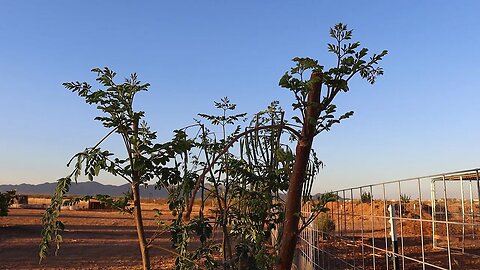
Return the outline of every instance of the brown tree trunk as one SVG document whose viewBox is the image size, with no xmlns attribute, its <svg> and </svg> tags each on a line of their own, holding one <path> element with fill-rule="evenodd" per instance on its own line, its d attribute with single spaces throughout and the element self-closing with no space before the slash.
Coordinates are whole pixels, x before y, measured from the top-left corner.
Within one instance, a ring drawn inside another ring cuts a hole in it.
<svg viewBox="0 0 480 270">
<path fill-rule="evenodd" d="M 141 204 L 139 192 L 139 184 L 134 182 L 131 186 L 133 195 L 134 205 L 134 216 L 137 233 L 142 259 L 143 270 L 150 270 L 150 265 L 149 248 L 147 244 L 143 223 L 141 208 Z"/>
<path fill-rule="evenodd" d="M 322 108 L 320 103 L 321 83 L 321 74 L 317 73 L 313 73 L 311 77 L 311 88 L 309 91 L 307 99 L 308 104 L 305 110 L 305 117 L 302 129 L 301 137 L 297 143 L 296 150 L 295 161 L 292 174 L 289 179 L 289 185 L 285 207 L 285 220 L 281 242 L 279 257 L 279 261 L 277 265 L 277 270 L 290 270 L 291 268 L 299 231 L 299 223 L 301 210 L 302 192 L 304 180 L 314 136 L 316 131 L 316 125 Z"/>
<path fill-rule="evenodd" d="M 134 207 L 134 218 L 136 227 L 140 250 L 142 258 L 142 265 L 144 270 L 150 270 L 150 262 L 149 249 L 146 238 L 144 228 L 141 207 L 141 200 L 139 191 L 140 179 L 140 172 L 134 169 L 133 162 L 135 159 L 139 158 L 139 153 L 138 153 L 136 144 L 134 142 L 131 155 L 132 161 L 131 159 L 132 171 L 132 182 L 131 186 L 133 195 Z M 133 124 L 133 130 L 134 136 L 138 138 L 138 119 L 134 119 Z"/>
</svg>

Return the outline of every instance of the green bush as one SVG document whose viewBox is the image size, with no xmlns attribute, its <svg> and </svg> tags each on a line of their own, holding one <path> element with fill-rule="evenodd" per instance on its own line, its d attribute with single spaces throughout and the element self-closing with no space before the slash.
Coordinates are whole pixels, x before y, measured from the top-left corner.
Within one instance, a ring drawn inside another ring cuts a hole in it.
<svg viewBox="0 0 480 270">
<path fill-rule="evenodd" d="M 12 190 L 10 191 L 4 192 L 0 192 L 0 216 L 7 216 L 8 214 L 8 208 L 12 203 L 13 205 L 13 201 L 16 196 L 16 191 Z"/>
<path fill-rule="evenodd" d="M 318 230 L 322 232 L 323 239 L 328 239 L 335 230 L 335 223 L 333 219 L 327 214 L 325 213 L 321 213 L 317 218 L 315 221 L 315 224 L 318 229 Z"/>
<path fill-rule="evenodd" d="M 400 197 L 400 199 L 401 203 L 406 204 L 404 203 L 409 203 L 411 198 L 409 195 L 405 194 L 401 194 Z"/>
<path fill-rule="evenodd" d="M 364 203 L 368 203 L 372 201 L 372 196 L 370 192 L 363 192 L 361 195 L 361 202 Z"/>
</svg>

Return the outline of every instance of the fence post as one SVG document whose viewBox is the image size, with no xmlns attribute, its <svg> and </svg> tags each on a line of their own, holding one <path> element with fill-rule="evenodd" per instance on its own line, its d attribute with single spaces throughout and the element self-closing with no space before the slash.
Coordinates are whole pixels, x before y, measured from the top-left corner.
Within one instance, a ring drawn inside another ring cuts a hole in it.
<svg viewBox="0 0 480 270">
<path fill-rule="evenodd" d="M 388 208 L 389 212 L 389 222 L 391 226 L 390 227 L 390 234 L 392 243 L 393 257 L 392 255 L 393 265 L 393 269 L 396 270 L 400 270 L 399 266 L 398 249 L 398 244 L 396 228 L 395 211 L 395 204 L 390 204 Z"/>
<path fill-rule="evenodd" d="M 435 223 L 436 217 L 436 195 L 435 184 L 435 180 L 434 177 L 431 181 L 431 206 L 432 230 L 432 242 L 433 248 L 436 248 L 437 246 L 436 231 L 436 221 Z"/>
</svg>

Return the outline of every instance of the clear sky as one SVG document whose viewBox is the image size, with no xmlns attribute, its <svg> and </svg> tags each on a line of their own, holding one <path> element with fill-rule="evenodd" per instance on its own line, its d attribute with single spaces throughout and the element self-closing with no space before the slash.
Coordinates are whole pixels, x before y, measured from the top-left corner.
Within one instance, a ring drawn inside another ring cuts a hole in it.
<svg viewBox="0 0 480 270">
<path fill-rule="evenodd" d="M 240 112 L 254 113 L 264 108 L 273 100 L 279 100 L 285 108 L 293 101 L 288 91 L 278 87 L 278 80 L 291 65 L 291 58 L 301 55 L 316 58 L 326 66 L 333 61 L 326 48 L 329 27 L 341 21 L 354 29 L 354 38 L 373 51 L 390 50 L 382 64 L 386 74 L 373 86 L 358 80 L 352 83 L 350 92 L 338 97 L 337 102 L 340 111 L 355 110 L 355 116 L 315 139 L 315 149 L 326 165 L 314 187 L 315 192 L 435 173 L 480 167 L 479 125 L 480 21 L 478 1 L 9 1 L 0 1 L 0 112 L 2 119 L 0 130 L 0 184 L 52 182 L 68 172 L 65 165 L 71 155 L 96 142 L 106 132 L 99 122 L 92 120 L 98 113 L 80 98 L 63 88 L 61 82 L 77 80 L 93 81 L 95 75 L 88 71 L 94 67 L 108 66 L 122 77 L 136 71 L 143 81 L 151 83 L 151 90 L 138 96 L 137 106 L 146 112 L 150 123 L 164 141 L 169 138 L 172 130 L 190 124 L 198 112 L 212 112 L 212 102 L 226 95 L 236 103 Z M 119 184 L 124 182 L 104 176 L 101 182 Z M 114 150 L 121 149 L 114 140 L 106 145 Z"/>
</svg>

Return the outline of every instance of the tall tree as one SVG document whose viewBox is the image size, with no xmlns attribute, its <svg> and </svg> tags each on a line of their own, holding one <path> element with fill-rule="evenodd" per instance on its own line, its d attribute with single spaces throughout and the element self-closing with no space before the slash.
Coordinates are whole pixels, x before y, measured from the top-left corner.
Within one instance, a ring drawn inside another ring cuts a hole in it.
<svg viewBox="0 0 480 270">
<path fill-rule="evenodd" d="M 302 194 L 306 177 L 306 170 L 315 136 L 324 131 L 328 131 L 335 124 L 353 115 L 353 111 L 347 112 L 339 117 L 335 117 L 336 107 L 332 102 L 339 93 L 349 91 L 349 81 L 358 74 L 372 84 L 375 82 L 376 77 L 383 74 L 383 69 L 377 66 L 379 61 L 387 54 L 386 49 L 378 54 L 373 54 L 369 59 L 365 60 L 368 52 L 368 48 L 360 48 L 360 42 L 348 42 L 352 36 L 352 30 L 347 29 L 346 25 L 339 23 L 330 29 L 330 35 L 336 42 L 328 44 L 328 48 L 336 57 L 336 66 L 327 70 L 315 60 L 310 58 L 294 58 L 295 66 L 280 79 L 280 86 L 288 89 L 294 94 L 296 101 L 293 105 L 294 109 L 300 111 L 301 115 L 292 118 L 303 128 L 296 144 L 294 167 L 290 176 L 285 207 L 285 219 L 277 269 L 282 270 L 291 269 L 296 242 L 301 228 L 299 224 L 301 213 Z M 310 72 L 310 80 L 305 78 Z"/>
<path fill-rule="evenodd" d="M 144 111 L 134 111 L 134 98 L 138 92 L 147 91 L 149 84 L 143 84 L 138 80 L 137 75 L 133 74 L 122 83 L 118 84 L 114 81 L 116 73 L 107 68 L 100 69 L 96 68 L 91 71 L 97 73 L 97 81 L 106 89 L 93 90 L 91 85 L 85 82 L 72 82 L 64 83 L 64 86 L 85 99 L 86 103 L 96 105 L 103 115 L 95 118 L 111 131 L 93 147 L 87 148 L 82 152 L 75 155 L 69 163 L 76 158 L 76 162 L 73 170 L 69 175 L 58 180 L 56 189 L 52 197 L 50 206 L 46 210 L 42 219 L 43 227 L 40 248 L 40 259 L 44 258 L 47 254 L 51 240 L 57 242 L 57 251 L 62 238 L 60 234 L 64 226 L 58 219 L 64 196 L 68 191 L 72 181 L 76 181 L 83 171 L 91 182 L 102 170 L 121 177 L 130 184 L 131 192 L 127 197 L 117 201 L 104 196 L 98 196 L 99 199 L 108 201 L 115 206 L 133 214 L 134 218 L 142 260 L 144 270 L 150 269 L 150 261 L 149 250 L 154 238 L 148 239 L 144 228 L 141 207 L 140 189 L 141 185 L 147 185 L 149 181 L 157 178 L 158 182 L 173 181 L 178 171 L 178 166 L 166 167 L 167 162 L 178 154 L 187 150 L 191 145 L 182 132 L 176 132 L 176 136 L 171 142 L 163 144 L 153 143 L 156 138 L 156 133 L 151 131 L 145 121 L 140 122 L 144 115 Z M 114 157 L 113 153 L 99 149 L 100 144 L 112 134 L 119 134 L 124 144 L 126 157 L 122 158 Z M 133 208 L 128 205 L 129 199 L 133 199 Z M 162 177 L 166 175 L 170 177 Z"/>
</svg>

